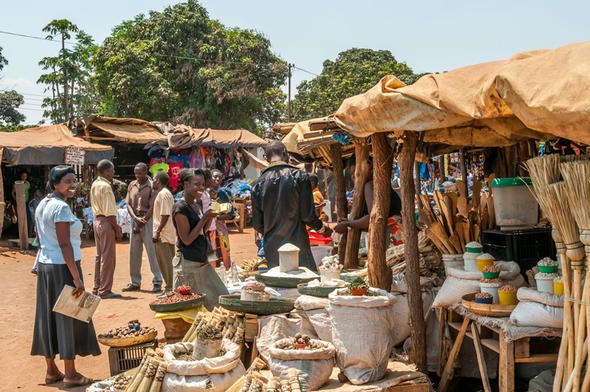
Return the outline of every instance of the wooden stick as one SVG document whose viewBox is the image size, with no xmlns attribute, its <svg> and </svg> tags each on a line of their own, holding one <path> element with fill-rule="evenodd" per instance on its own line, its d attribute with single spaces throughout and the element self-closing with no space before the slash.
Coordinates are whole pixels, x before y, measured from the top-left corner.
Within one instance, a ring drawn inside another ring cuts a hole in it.
<svg viewBox="0 0 590 392">
<path fill-rule="evenodd" d="M 491 392 L 491 388 L 487 372 L 487 367 L 481 343 L 479 334 L 475 323 L 471 323 L 471 328 L 473 339 L 473 341 L 476 353 L 479 368 L 483 386 L 485 392 Z"/>
<path fill-rule="evenodd" d="M 449 386 L 450 382 L 453 377 L 454 371 L 455 361 L 458 355 L 471 320 L 467 317 L 465 317 L 460 330 L 451 350 L 440 381 L 438 392 L 446 392 Z"/>
<path fill-rule="evenodd" d="M 571 392 L 573 385 L 574 375 L 574 371 L 572 371 L 569 375 L 567 382 L 563 388 L 563 392 Z M 583 344 L 582 351 L 583 357 L 586 357 L 588 354 L 588 338 L 587 336 Z"/>
</svg>

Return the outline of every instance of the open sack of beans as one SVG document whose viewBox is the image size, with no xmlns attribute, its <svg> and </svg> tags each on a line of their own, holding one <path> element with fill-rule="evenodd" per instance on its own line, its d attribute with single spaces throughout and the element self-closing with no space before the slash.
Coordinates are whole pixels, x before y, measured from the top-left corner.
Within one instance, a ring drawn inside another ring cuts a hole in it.
<svg viewBox="0 0 590 392">
<path fill-rule="evenodd" d="M 164 358 L 167 362 L 167 372 L 163 382 L 163 390 L 173 392 L 220 392 L 225 391 L 245 373 L 245 369 L 240 360 L 240 346 L 227 339 L 223 339 L 218 355 L 213 357 L 206 357 L 196 360 L 194 355 L 200 352 L 198 343 L 184 342 L 164 346 Z"/>
<path fill-rule="evenodd" d="M 307 390 L 317 390 L 328 381 L 334 367 L 335 349 L 331 343 L 319 340 L 311 339 L 306 335 L 298 333 L 294 337 L 281 339 L 273 344 L 269 351 L 270 358 L 269 365 L 271 372 L 275 377 L 284 378 L 288 377 L 289 369 L 297 369 L 299 372 L 299 376 Z"/>
<path fill-rule="evenodd" d="M 349 295 L 344 295 L 346 290 L 335 290 L 329 296 L 330 303 L 328 309 L 333 328 L 333 343 L 336 349 L 336 361 L 338 366 L 351 383 L 357 385 L 363 384 L 381 379 L 385 375 L 390 355 L 393 349 L 393 338 L 395 315 L 394 310 L 395 296 L 383 290 L 370 287 L 366 295 L 359 296 Z"/>
</svg>

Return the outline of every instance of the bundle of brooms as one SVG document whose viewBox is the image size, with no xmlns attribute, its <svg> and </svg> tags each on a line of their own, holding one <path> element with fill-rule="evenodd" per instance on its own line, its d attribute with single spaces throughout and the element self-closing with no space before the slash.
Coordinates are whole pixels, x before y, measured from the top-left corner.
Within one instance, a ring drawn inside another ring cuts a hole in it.
<svg viewBox="0 0 590 392">
<path fill-rule="evenodd" d="M 442 193 L 437 190 L 432 194 L 438 214 L 432 209 L 428 195 L 420 195 L 422 211 L 421 218 L 426 227 L 426 235 L 443 254 L 461 254 L 465 252 L 465 245 L 472 241 L 479 241 L 482 230 L 490 229 L 495 226 L 495 218 L 492 195 L 488 192 L 481 194 L 482 182 L 475 182 L 472 188 L 472 197 L 469 202 L 466 182 L 459 180 L 456 182 L 457 192 L 448 192 Z"/>
<path fill-rule="evenodd" d="M 564 288 L 564 317 L 562 337 L 553 388 L 554 391 L 580 391 L 580 381 L 583 365 L 588 352 L 587 322 L 590 327 L 590 320 L 586 316 L 586 307 L 579 304 L 587 304 L 590 297 L 590 287 L 589 274 L 587 273 L 584 291 L 582 291 L 582 275 L 584 255 L 583 245 L 580 241 L 580 227 L 590 227 L 590 211 L 587 211 L 590 200 L 590 185 L 589 181 L 590 167 L 584 157 L 550 155 L 529 160 L 526 164 L 533 183 L 534 194 L 542 210 L 553 226 L 553 236 L 562 265 Z M 582 390 L 586 391 L 590 385 L 590 371 L 584 379 Z M 586 251 L 587 260 L 589 255 L 587 246 Z M 590 235 L 585 236 L 590 240 Z"/>
</svg>

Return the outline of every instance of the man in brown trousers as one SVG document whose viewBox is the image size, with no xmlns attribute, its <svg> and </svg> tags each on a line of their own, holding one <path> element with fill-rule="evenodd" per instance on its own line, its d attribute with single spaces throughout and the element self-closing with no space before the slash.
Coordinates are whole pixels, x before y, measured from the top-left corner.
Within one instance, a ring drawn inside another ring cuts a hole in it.
<svg viewBox="0 0 590 392">
<path fill-rule="evenodd" d="M 112 183 L 114 175 L 114 164 L 108 160 L 101 160 L 97 165 L 98 176 L 91 186 L 90 195 L 90 200 L 92 209 L 94 216 L 94 233 L 96 245 L 96 254 L 94 284 L 93 293 L 98 294 L 102 299 L 118 298 L 122 295 L 112 292 L 113 278 L 116 261 L 116 241 L 121 240 L 122 234 L 121 228 L 117 225 L 117 211 L 114 193 L 113 194 Z"/>
</svg>

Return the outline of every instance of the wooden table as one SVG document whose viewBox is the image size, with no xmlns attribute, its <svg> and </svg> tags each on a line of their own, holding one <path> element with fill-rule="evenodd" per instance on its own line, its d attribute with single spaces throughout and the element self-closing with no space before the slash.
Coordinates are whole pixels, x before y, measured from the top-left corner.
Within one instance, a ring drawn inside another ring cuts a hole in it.
<svg viewBox="0 0 590 392">
<path fill-rule="evenodd" d="M 438 390 L 440 392 L 447 391 L 454 372 L 455 362 L 457 358 L 465 337 L 472 339 L 476 353 L 484 391 L 491 391 L 483 352 L 484 348 L 497 352 L 499 356 L 498 382 L 500 392 L 515 392 L 515 363 L 553 363 L 557 361 L 561 334 L 561 330 L 549 330 L 539 335 L 527 336 L 511 341 L 506 341 L 506 334 L 502 329 L 487 325 L 484 325 L 473 319 L 472 314 L 468 313 L 463 316 L 453 310 L 442 308 L 443 315 L 440 319 L 451 331 L 459 331 L 447 359 L 440 355 L 441 363 L 445 364 Z"/>
</svg>

